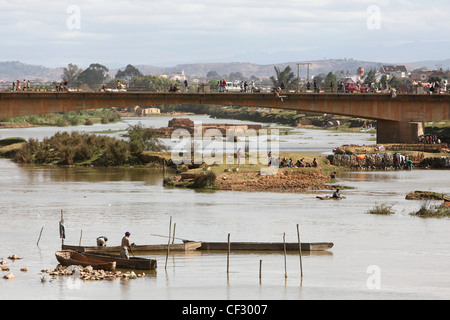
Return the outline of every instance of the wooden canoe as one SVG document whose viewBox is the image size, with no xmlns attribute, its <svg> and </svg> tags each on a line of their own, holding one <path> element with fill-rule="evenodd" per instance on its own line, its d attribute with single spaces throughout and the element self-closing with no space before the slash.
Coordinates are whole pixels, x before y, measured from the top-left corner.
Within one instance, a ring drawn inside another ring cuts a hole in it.
<svg viewBox="0 0 450 320">
<path fill-rule="evenodd" d="M 116 266 L 116 262 L 106 262 L 102 260 L 97 259 L 85 256 L 85 255 L 75 251 L 71 250 L 64 250 L 55 252 L 56 258 L 61 265 L 66 266 L 76 265 L 84 267 L 91 266 L 96 270 L 100 270 L 111 271 L 115 270 Z"/>
<path fill-rule="evenodd" d="M 345 197 L 337 198 L 332 197 L 328 196 L 323 197 L 321 196 L 317 196 L 315 197 L 321 200 L 341 200 L 346 199 Z"/>
<path fill-rule="evenodd" d="M 120 246 L 81 246 L 67 245 L 63 245 L 62 248 L 64 250 L 71 250 L 85 252 L 92 252 L 115 253 L 120 253 Z M 167 244 L 161 244 L 159 245 L 131 245 L 131 249 L 133 253 L 138 252 L 167 252 Z M 171 244 L 169 248 L 170 252 L 184 252 L 194 250 L 201 246 L 201 242 L 190 241 L 185 243 L 177 244 Z"/>
<path fill-rule="evenodd" d="M 116 262 L 116 268 L 122 269 L 143 270 L 152 270 L 156 269 L 157 265 L 157 261 L 154 259 L 150 259 L 138 257 L 132 257 L 131 255 L 129 259 L 122 258 L 118 255 L 114 255 L 106 253 L 102 253 L 98 252 L 97 253 L 89 252 L 85 252 L 83 253 L 86 257 L 104 261 L 107 262 Z"/>
<path fill-rule="evenodd" d="M 246 242 L 230 242 L 230 250 L 235 251 L 284 251 L 284 243 L 268 243 Z M 302 251 L 322 251 L 330 249 L 335 245 L 332 243 L 322 242 L 324 243 L 302 243 L 301 246 Z M 228 250 L 228 243 L 208 242 L 202 242 L 202 246 L 196 250 Z M 286 251 L 298 251 L 298 243 L 286 243 Z"/>
</svg>

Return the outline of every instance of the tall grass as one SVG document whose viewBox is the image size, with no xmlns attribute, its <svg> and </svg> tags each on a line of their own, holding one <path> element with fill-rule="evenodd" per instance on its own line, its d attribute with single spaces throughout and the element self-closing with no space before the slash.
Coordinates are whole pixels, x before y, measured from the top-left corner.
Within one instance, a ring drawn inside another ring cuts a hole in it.
<svg viewBox="0 0 450 320">
<path fill-rule="evenodd" d="M 366 212 L 369 214 L 388 215 L 390 215 L 395 213 L 392 209 L 393 205 L 381 204 L 382 205 L 378 205 L 371 209 Z"/>
</svg>

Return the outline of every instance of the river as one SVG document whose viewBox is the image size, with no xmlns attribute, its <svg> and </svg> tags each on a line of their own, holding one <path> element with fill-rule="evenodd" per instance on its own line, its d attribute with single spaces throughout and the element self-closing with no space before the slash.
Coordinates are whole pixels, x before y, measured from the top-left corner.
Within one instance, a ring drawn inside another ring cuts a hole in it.
<svg viewBox="0 0 450 320">
<path fill-rule="evenodd" d="M 112 299 L 117 300 L 136 299 L 169 300 L 180 299 L 207 300 L 390 299 L 450 299 L 450 278 L 447 271 L 450 266 L 450 219 L 421 219 L 408 214 L 420 207 L 423 202 L 405 200 L 405 195 L 411 191 L 420 190 L 450 193 L 449 171 L 437 170 L 343 172 L 338 174 L 338 183 L 355 187 L 342 192 L 348 198 L 342 202 L 316 200 L 317 193 L 280 193 L 220 191 L 212 192 L 163 188 L 160 170 L 139 169 L 58 167 L 19 165 L 7 159 L 0 159 L 0 215 L 1 221 L 0 244 L 0 259 L 15 254 L 24 259 L 8 262 L 15 278 L 11 280 L 0 279 L 0 299 L 55 300 Z M 98 236 L 107 235 L 110 245 L 118 245 L 125 231 L 131 232 L 131 241 L 137 244 L 164 243 L 168 240 L 151 234 L 167 235 L 170 217 L 176 225 L 176 236 L 185 239 L 226 242 L 229 233 L 232 241 L 282 242 L 284 232 L 288 242 L 297 242 L 297 223 L 303 242 L 334 242 L 334 247 L 328 252 L 302 256 L 303 278 L 301 282 L 299 254 L 288 254 L 286 279 L 283 254 L 274 253 L 230 254 L 230 272 L 227 276 L 227 253 L 205 253 L 171 254 L 165 270 L 165 255 L 151 255 L 158 260 L 158 270 L 142 279 L 86 282 L 60 277 L 55 278 L 42 274 L 41 270 L 56 267 L 55 253 L 60 247 L 58 224 L 63 210 L 66 229 L 65 244 L 78 244 L 82 233 L 82 245 L 94 245 Z M 373 136 L 366 134 L 348 134 L 322 130 L 296 129 L 291 136 L 281 136 L 280 149 L 319 153 L 326 153 L 343 144 L 372 144 Z M 131 118 L 117 124 L 58 128 L 6 129 L 0 131 L 0 137 L 35 137 L 41 139 L 58 131 L 86 131 L 122 130 L 140 121 L 147 126 L 164 127 L 172 117 Z M 366 211 L 381 203 L 394 205 L 395 214 L 390 216 L 368 215 Z M 243 123 L 239 121 L 210 119 L 205 116 L 191 116 L 193 120 L 208 122 Z M 262 259 L 262 276 L 259 280 L 259 267 Z M 42 228 L 42 237 L 36 246 Z M 26 266 L 27 272 L 19 271 Z"/>
</svg>

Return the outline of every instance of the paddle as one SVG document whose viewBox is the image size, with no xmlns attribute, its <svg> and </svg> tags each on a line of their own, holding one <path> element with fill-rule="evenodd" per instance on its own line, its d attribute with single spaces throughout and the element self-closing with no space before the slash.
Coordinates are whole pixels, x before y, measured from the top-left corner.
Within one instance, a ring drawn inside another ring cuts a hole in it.
<svg viewBox="0 0 450 320">
<path fill-rule="evenodd" d="M 185 239 L 175 237 L 171 237 L 171 238 L 179 240 L 182 240 L 184 242 L 194 242 L 196 241 Z M 155 234 L 151 234 L 151 236 L 155 236 L 159 237 L 168 238 L 168 236 L 161 235 Z"/>
</svg>

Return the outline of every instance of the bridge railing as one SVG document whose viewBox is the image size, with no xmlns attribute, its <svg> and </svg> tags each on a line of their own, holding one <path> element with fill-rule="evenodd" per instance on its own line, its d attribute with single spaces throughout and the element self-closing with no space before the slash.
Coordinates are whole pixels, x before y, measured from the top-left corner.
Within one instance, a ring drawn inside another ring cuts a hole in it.
<svg viewBox="0 0 450 320">
<path fill-rule="evenodd" d="M 90 89 L 85 85 L 79 87 L 65 86 L 56 82 L 51 84 L 39 82 L 32 82 L 28 83 L 24 86 L 22 81 L 18 87 L 15 83 L 0 82 L 0 92 L 21 92 L 25 91 L 38 92 L 62 92 L 66 91 L 71 92 L 114 92 L 118 91 L 137 92 L 167 92 L 214 93 L 220 92 L 237 93 L 269 93 L 274 91 L 273 86 L 259 86 L 243 88 L 236 86 L 228 87 L 224 90 L 217 88 L 214 86 L 211 87 L 207 84 L 190 84 L 187 92 L 183 84 L 178 84 L 175 90 L 165 89 L 167 90 L 151 91 L 147 87 L 139 86 L 132 86 L 122 85 L 122 89 L 112 86 L 102 88 L 103 84 L 93 85 L 93 87 L 98 87 L 103 89 L 95 90 Z M 312 82 L 309 86 L 305 84 L 293 88 L 282 90 L 283 93 L 390 93 L 392 88 L 371 88 L 363 85 L 359 87 L 353 87 L 347 88 L 339 85 L 327 86 L 322 84 L 315 87 Z M 417 90 L 417 88 L 409 88 L 406 92 L 403 90 L 397 93 L 431 94 L 449 94 L 450 86 L 446 91 L 442 90 L 439 92 L 431 92 L 426 88 L 421 88 L 424 90 Z"/>
</svg>

